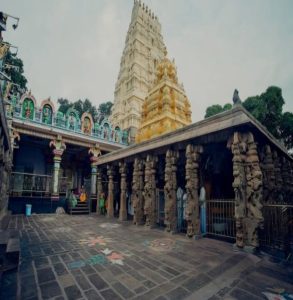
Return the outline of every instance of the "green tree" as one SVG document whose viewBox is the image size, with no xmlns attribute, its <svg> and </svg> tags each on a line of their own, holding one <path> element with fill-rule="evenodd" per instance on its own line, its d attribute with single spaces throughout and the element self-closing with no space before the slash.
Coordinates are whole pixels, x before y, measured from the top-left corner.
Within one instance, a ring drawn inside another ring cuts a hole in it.
<svg viewBox="0 0 293 300">
<path fill-rule="evenodd" d="M 17 85 L 22 89 L 26 90 L 27 79 L 24 75 L 24 67 L 23 62 L 20 58 L 13 56 L 11 52 L 9 50 L 5 58 L 5 66 L 6 64 L 5 72 L 11 79 L 12 82 Z"/>
<path fill-rule="evenodd" d="M 205 118 L 207 118 L 220 113 L 224 111 L 228 110 L 232 108 L 232 105 L 229 103 L 226 104 L 222 106 L 218 104 L 210 106 L 206 109 Z"/>
<path fill-rule="evenodd" d="M 289 149 L 293 147 L 292 143 L 293 129 L 293 117 L 292 113 L 288 112 L 282 113 L 285 102 L 282 95 L 282 89 L 276 86 L 269 86 L 265 92 L 260 95 L 252 96 L 247 98 L 242 104 L 244 108 L 245 108 L 277 138 L 282 140 L 287 148 Z M 226 103 L 222 108 L 221 105 L 213 105 L 207 108 L 205 118 L 219 113 L 229 109 L 233 106 Z"/>
<path fill-rule="evenodd" d="M 285 112 L 282 116 L 281 118 L 280 127 L 280 133 L 283 140 L 288 149 L 292 149 L 293 147 L 293 113 L 289 112 Z"/>
<path fill-rule="evenodd" d="M 89 99 L 85 99 L 84 101 L 80 99 L 74 102 L 70 102 L 68 99 L 64 98 L 60 98 L 57 100 L 59 105 L 58 111 L 63 112 L 61 113 L 66 113 L 69 108 L 73 108 L 77 110 L 80 116 L 85 112 L 87 112 L 91 114 L 95 122 L 96 120 L 97 122 L 98 116 L 99 114 L 97 109 L 96 106 L 93 105 Z"/>
<path fill-rule="evenodd" d="M 98 108 L 98 110 L 100 113 L 106 115 L 104 116 L 109 116 L 111 113 L 111 109 L 113 105 L 114 104 L 110 101 L 106 101 L 108 102 L 101 103 Z"/>
</svg>

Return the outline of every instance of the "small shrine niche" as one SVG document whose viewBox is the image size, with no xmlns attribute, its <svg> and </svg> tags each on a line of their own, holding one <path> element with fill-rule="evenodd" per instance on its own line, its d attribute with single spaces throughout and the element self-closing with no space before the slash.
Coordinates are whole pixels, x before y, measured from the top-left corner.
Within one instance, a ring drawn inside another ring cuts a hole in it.
<svg viewBox="0 0 293 300">
<path fill-rule="evenodd" d="M 84 134 L 86 134 L 91 135 L 94 122 L 93 121 L 92 116 L 88 113 L 83 113 L 81 120 L 81 124 L 82 128 L 81 129 Z"/>
<path fill-rule="evenodd" d="M 52 123 L 53 113 L 53 109 L 51 105 L 47 103 L 42 106 L 42 123 L 49 124 L 51 125 Z"/>
<path fill-rule="evenodd" d="M 34 118 L 35 105 L 33 99 L 29 98 L 25 98 L 23 101 L 22 106 L 22 117 L 24 118 L 33 120 Z"/>
<path fill-rule="evenodd" d="M 77 130 L 78 128 L 79 120 L 79 116 L 78 111 L 72 108 L 71 108 L 67 110 L 66 115 L 66 127 L 70 130 Z"/>
</svg>

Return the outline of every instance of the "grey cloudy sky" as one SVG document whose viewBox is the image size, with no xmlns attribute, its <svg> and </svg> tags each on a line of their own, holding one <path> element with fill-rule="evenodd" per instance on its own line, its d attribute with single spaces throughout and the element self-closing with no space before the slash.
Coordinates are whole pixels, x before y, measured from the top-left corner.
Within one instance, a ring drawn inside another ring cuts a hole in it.
<svg viewBox="0 0 293 300">
<path fill-rule="evenodd" d="M 238 88 L 241 99 L 261 93 L 270 85 L 281 86 L 286 103 L 285 110 L 293 111 L 293 1 L 289 0 L 244 0 L 145 0 L 145 2 L 158 17 L 162 25 L 162 32 L 170 57 L 175 58 L 178 69 L 179 80 L 183 82 L 188 96 L 192 104 L 193 122 L 203 118 L 206 107 L 212 104 L 223 104 L 231 101 L 234 88 Z M 25 74 L 28 79 L 30 88 L 38 101 L 48 97 L 56 101 L 60 96 L 74 101 L 80 98 L 88 98 L 97 105 L 106 100 L 113 100 L 114 86 L 118 75 L 120 60 L 131 15 L 134 0 L 1 0 L 0 10 L 13 15 L 20 17 L 19 27 L 15 32 L 10 28 L 4 35 L 4 39 L 19 46 L 19 56 L 24 60 Z"/>
</svg>

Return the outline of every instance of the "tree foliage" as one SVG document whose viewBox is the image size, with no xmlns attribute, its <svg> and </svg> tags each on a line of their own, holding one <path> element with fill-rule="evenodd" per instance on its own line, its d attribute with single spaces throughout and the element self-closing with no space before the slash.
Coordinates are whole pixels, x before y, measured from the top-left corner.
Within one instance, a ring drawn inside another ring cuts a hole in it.
<svg viewBox="0 0 293 300">
<path fill-rule="evenodd" d="M 232 105 L 229 103 L 227 103 L 222 106 L 218 104 L 210 106 L 206 109 L 205 119 L 206 118 L 207 118 L 217 114 L 228 110 L 232 108 Z"/>
<path fill-rule="evenodd" d="M 7 67 L 5 68 L 5 72 L 11 79 L 14 84 L 19 85 L 19 88 L 26 90 L 27 79 L 24 75 L 24 67 L 23 63 L 21 59 L 17 57 L 14 57 L 10 51 L 8 51 L 6 56 L 5 59 L 5 64 Z"/>
<path fill-rule="evenodd" d="M 269 86 L 265 92 L 260 95 L 253 96 L 249 97 L 242 103 L 245 108 L 277 138 L 282 140 L 287 148 L 289 149 L 293 147 L 293 115 L 291 112 L 287 112 L 283 113 L 283 107 L 285 103 L 282 94 L 282 89 L 276 86 Z M 227 104 L 222 107 L 219 105 L 213 105 L 207 108 L 206 111 L 205 118 L 206 118 L 224 111 L 232 108 L 232 105 L 226 106 Z"/>
<path fill-rule="evenodd" d="M 100 123 L 104 118 L 109 116 L 110 114 L 113 103 L 109 101 L 107 102 L 101 103 L 98 108 L 98 109 L 93 105 L 89 99 L 85 99 L 84 101 L 80 99 L 74 102 L 70 102 L 68 99 L 64 98 L 59 98 L 58 100 L 58 104 L 60 105 L 58 110 L 64 114 L 66 113 L 69 108 L 73 108 L 77 110 L 79 112 L 80 116 L 85 112 L 86 112 L 90 113 L 95 121 L 96 122 Z"/>
<path fill-rule="evenodd" d="M 111 109 L 113 105 L 114 104 L 110 101 L 106 101 L 108 102 L 101 103 L 99 106 L 98 110 L 100 113 L 105 115 L 108 116 L 111 114 Z"/>
</svg>

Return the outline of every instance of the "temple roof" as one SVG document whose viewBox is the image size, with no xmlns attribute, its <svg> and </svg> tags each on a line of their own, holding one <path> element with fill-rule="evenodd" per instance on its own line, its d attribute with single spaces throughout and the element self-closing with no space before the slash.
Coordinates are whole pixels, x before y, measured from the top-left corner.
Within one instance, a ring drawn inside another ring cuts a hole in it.
<svg viewBox="0 0 293 300">
<path fill-rule="evenodd" d="M 277 150 L 281 152 L 289 159 L 293 162 L 293 158 L 288 153 L 287 149 L 258 121 L 241 105 L 235 105 L 232 109 L 208 118 L 177 130 L 138 144 L 130 146 L 124 149 L 121 149 L 100 157 L 97 165 L 101 165 L 121 159 L 127 158 L 131 156 L 138 155 L 148 151 L 153 151 L 160 148 L 176 144 L 181 144 L 188 141 L 212 134 L 217 134 L 226 130 L 230 135 L 232 133 L 241 127 L 245 126 L 262 136 L 268 143 L 274 146 Z"/>
</svg>

